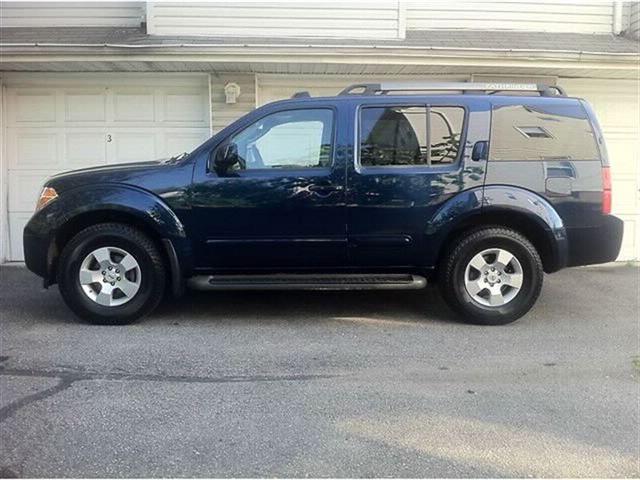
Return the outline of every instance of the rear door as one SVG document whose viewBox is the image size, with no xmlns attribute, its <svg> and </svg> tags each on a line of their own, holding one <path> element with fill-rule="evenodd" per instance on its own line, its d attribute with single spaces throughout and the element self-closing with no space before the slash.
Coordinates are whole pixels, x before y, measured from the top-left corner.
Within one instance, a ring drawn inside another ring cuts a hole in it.
<svg viewBox="0 0 640 480">
<path fill-rule="evenodd" d="M 356 153 L 348 174 L 348 203 L 349 261 L 354 266 L 382 267 L 424 265 L 430 248 L 427 231 L 430 220 L 444 203 L 465 189 L 482 185 L 484 174 L 484 162 L 474 162 L 470 159 L 473 142 L 488 139 L 488 103 L 463 101 L 456 97 L 441 97 L 428 102 L 393 101 L 392 97 L 382 102 L 361 105 L 357 110 Z M 475 129 L 469 130 L 469 124 L 475 125 Z"/>
</svg>

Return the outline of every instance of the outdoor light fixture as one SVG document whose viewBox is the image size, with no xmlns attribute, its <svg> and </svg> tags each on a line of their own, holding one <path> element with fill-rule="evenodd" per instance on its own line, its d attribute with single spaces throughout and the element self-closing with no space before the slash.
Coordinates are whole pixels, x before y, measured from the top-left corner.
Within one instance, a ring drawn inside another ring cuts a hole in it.
<svg viewBox="0 0 640 480">
<path fill-rule="evenodd" d="M 234 104 L 237 102 L 237 98 L 241 92 L 240 86 L 237 83 L 231 82 L 225 84 L 224 90 L 227 104 Z"/>
</svg>

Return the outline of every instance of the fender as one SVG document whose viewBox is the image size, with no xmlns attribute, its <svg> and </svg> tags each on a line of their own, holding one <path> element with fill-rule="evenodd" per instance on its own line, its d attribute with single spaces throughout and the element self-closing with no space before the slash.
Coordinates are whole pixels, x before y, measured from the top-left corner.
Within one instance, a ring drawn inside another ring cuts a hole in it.
<svg viewBox="0 0 640 480">
<path fill-rule="evenodd" d="M 191 244 L 187 237 L 183 224 L 170 207 L 159 197 L 148 191 L 132 185 L 109 183 L 98 185 L 93 184 L 74 188 L 63 192 L 59 198 L 34 215 L 28 225 L 28 231 L 24 234 L 42 237 L 48 236 L 47 273 L 44 283 L 51 283 L 54 273 L 54 264 L 58 254 L 54 240 L 65 226 L 91 214 L 102 215 L 106 213 L 115 214 L 116 218 L 118 213 L 135 220 L 157 234 L 168 257 L 174 280 L 183 276 L 183 272 L 189 271 L 192 264 L 192 255 Z M 178 264 L 181 272 L 173 271 Z"/>
<path fill-rule="evenodd" d="M 436 264 L 441 253 L 454 233 L 470 226 L 480 225 L 485 222 L 512 225 L 525 221 L 543 234 L 545 243 L 549 246 L 549 256 L 544 269 L 549 272 L 555 271 L 567 265 L 568 255 L 568 245 L 567 236 L 563 221 L 551 204 L 538 194 L 522 188 L 502 185 L 489 185 L 462 192 L 444 203 L 430 220 L 425 231 L 428 244 L 433 246 L 428 256 L 432 266 Z"/>
</svg>

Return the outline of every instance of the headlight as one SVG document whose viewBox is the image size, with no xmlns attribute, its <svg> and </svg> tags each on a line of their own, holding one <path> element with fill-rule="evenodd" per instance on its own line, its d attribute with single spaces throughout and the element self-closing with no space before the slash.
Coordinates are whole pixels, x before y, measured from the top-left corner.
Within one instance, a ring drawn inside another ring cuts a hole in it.
<svg viewBox="0 0 640 480">
<path fill-rule="evenodd" d="M 37 202 L 36 211 L 40 210 L 48 204 L 58 198 L 58 195 L 54 188 L 48 187 L 44 187 Z"/>
</svg>

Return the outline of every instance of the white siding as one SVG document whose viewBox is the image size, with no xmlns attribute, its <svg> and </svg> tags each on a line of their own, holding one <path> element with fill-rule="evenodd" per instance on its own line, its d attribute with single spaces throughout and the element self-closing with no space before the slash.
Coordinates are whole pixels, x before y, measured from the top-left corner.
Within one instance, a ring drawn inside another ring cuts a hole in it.
<svg viewBox="0 0 640 480">
<path fill-rule="evenodd" d="M 77 26 L 107 26 L 111 27 L 124 26 L 136 27 L 142 23 L 145 10 L 143 2 L 120 2 L 114 1 L 92 2 L 88 1 L 80 2 L 0 2 L 0 27 L 54 27 Z"/>
<path fill-rule="evenodd" d="M 393 39 L 399 38 L 402 22 L 399 5 L 401 0 L 378 1 L 365 4 L 354 1 L 339 2 L 335 0 L 299 2 L 288 0 L 264 2 L 208 3 L 147 2 L 147 27 L 150 34 L 165 35 L 256 36 L 283 37 L 302 36 L 306 37 L 379 38 Z"/>
<path fill-rule="evenodd" d="M 486 2 L 457 2 L 408 0 L 407 10 L 407 28 L 419 30 L 440 29 L 496 29 L 534 31 L 611 34 L 613 26 L 613 2 L 566 2 L 555 0 L 538 0 L 534 1 L 518 0 Z"/>
</svg>

